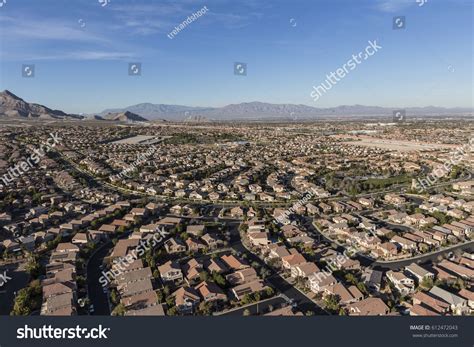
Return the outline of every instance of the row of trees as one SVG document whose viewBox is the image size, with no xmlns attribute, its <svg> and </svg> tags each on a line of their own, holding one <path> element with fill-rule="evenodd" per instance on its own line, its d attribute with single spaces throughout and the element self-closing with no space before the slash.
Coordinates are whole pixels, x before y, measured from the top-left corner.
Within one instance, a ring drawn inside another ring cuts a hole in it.
<svg viewBox="0 0 474 347">
<path fill-rule="evenodd" d="M 42 298 L 42 288 L 39 280 L 34 280 L 25 288 L 20 289 L 17 294 L 15 298 L 13 310 L 11 311 L 10 315 L 15 316 L 24 316 L 29 315 L 35 311 L 39 310 L 41 308 Z"/>
</svg>

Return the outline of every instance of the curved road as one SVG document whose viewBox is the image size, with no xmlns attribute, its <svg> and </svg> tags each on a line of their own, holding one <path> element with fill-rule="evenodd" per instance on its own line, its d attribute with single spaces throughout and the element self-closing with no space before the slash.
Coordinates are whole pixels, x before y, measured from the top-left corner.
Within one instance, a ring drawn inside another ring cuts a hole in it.
<svg viewBox="0 0 474 347">
<path fill-rule="evenodd" d="M 111 242 L 106 243 L 96 252 L 95 252 L 89 260 L 87 267 L 87 274 L 88 296 L 92 305 L 93 305 L 95 310 L 94 315 L 110 315 L 109 303 L 107 294 L 103 292 L 103 288 L 98 279 L 102 276 L 102 272 L 100 269 L 104 259 L 107 255 L 110 250 L 115 245 Z"/>
<path fill-rule="evenodd" d="M 280 296 L 276 296 L 269 299 L 256 303 L 242 307 L 237 308 L 223 313 L 216 314 L 216 316 L 243 316 L 245 310 L 250 311 L 251 315 L 256 315 L 268 313 L 268 309 L 272 306 L 275 310 L 287 304 L 286 300 Z"/>
<path fill-rule="evenodd" d="M 372 265 L 372 267 L 378 270 L 381 269 L 387 269 L 393 270 L 402 268 L 414 262 L 421 264 L 433 261 L 435 261 L 439 256 L 459 249 L 465 251 L 465 250 L 474 251 L 474 241 L 470 241 L 465 243 L 456 245 L 446 248 L 427 254 L 425 254 L 413 257 L 407 259 L 391 261 L 375 261 Z"/>
<path fill-rule="evenodd" d="M 359 254 L 355 255 L 363 266 L 369 266 L 378 270 L 394 270 L 402 268 L 414 262 L 421 264 L 436 260 L 438 256 L 457 250 L 464 250 L 474 251 L 474 241 L 471 241 L 455 245 L 435 251 L 430 253 L 404 259 L 389 261 L 377 261 L 369 257 Z M 307 227 L 311 226 L 313 230 L 317 232 L 326 241 L 337 245 L 336 249 L 341 252 L 345 250 L 345 246 L 336 243 L 328 238 L 311 223 L 305 224 Z M 397 225 L 395 226 L 399 227 L 401 226 Z"/>
</svg>

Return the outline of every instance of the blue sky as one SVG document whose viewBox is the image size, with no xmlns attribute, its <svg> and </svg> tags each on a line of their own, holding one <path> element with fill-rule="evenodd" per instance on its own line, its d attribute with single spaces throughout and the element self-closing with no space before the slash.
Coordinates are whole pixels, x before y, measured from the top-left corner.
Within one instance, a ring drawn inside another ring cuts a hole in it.
<svg viewBox="0 0 474 347">
<path fill-rule="evenodd" d="M 395 107 L 420 106 L 473 107 L 473 0 L 429 0 L 422 6 L 414 0 L 173 0 L 114 0 L 102 7 L 98 0 L 8 0 L 0 9 L 0 89 L 8 89 L 28 101 L 40 103 L 72 113 L 88 113 L 145 102 L 201 106 L 222 106 L 227 104 L 254 101 L 303 104 L 319 107 L 359 104 Z M 376 40 L 382 49 L 356 68 L 316 102 L 310 98 L 312 87 L 324 81 L 325 77 L 367 46 L 369 40 Z M 170 40 L 167 35 L 190 15 L 206 5 L 209 11 Z M 133 77 L 128 75 L 128 62 L 142 62 L 142 77 Z M 401 15 L 406 16 L 406 30 L 392 30 L 392 18 Z M 234 76 L 234 62 L 248 63 L 248 76 Z M 35 78 L 23 78 L 21 74 L 22 64 L 35 64 Z"/>
</svg>

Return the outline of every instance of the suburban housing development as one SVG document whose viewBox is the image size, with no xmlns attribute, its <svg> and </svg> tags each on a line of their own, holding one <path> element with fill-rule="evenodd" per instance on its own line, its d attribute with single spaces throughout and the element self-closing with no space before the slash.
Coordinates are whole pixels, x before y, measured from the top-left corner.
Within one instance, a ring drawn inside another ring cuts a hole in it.
<svg viewBox="0 0 474 347">
<path fill-rule="evenodd" d="M 134 316 L 221 315 L 301 316 L 305 315 L 394 316 L 471 315 L 474 309 L 474 250 L 473 246 L 474 200 L 472 123 L 462 118 L 447 121 L 442 118 L 404 122 L 368 118 L 303 122 L 174 122 L 137 120 L 129 113 L 114 121 L 91 119 L 32 120 L 20 127 L 12 120 L 4 120 L 0 132 L 1 207 L 0 214 L 0 275 L 0 314 L 53 316 L 94 315 Z M 20 173 L 19 166 L 53 134 L 59 142 Z M 1 95 L 7 100 L 18 97 L 7 91 Z"/>
</svg>

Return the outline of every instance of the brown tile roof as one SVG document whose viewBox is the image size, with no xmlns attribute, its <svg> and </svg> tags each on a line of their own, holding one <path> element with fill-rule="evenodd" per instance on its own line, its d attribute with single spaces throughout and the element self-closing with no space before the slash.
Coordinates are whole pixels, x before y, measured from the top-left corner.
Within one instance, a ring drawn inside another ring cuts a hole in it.
<svg viewBox="0 0 474 347">
<path fill-rule="evenodd" d="M 348 305 L 350 311 L 350 315 L 370 316 L 381 315 L 385 315 L 389 313 L 389 309 L 385 303 L 379 298 L 368 298 L 359 302 Z"/>
<path fill-rule="evenodd" d="M 242 269 L 248 267 L 248 266 L 244 261 L 239 259 L 232 255 L 223 255 L 221 258 L 222 261 L 231 268 L 237 270 Z"/>
</svg>

